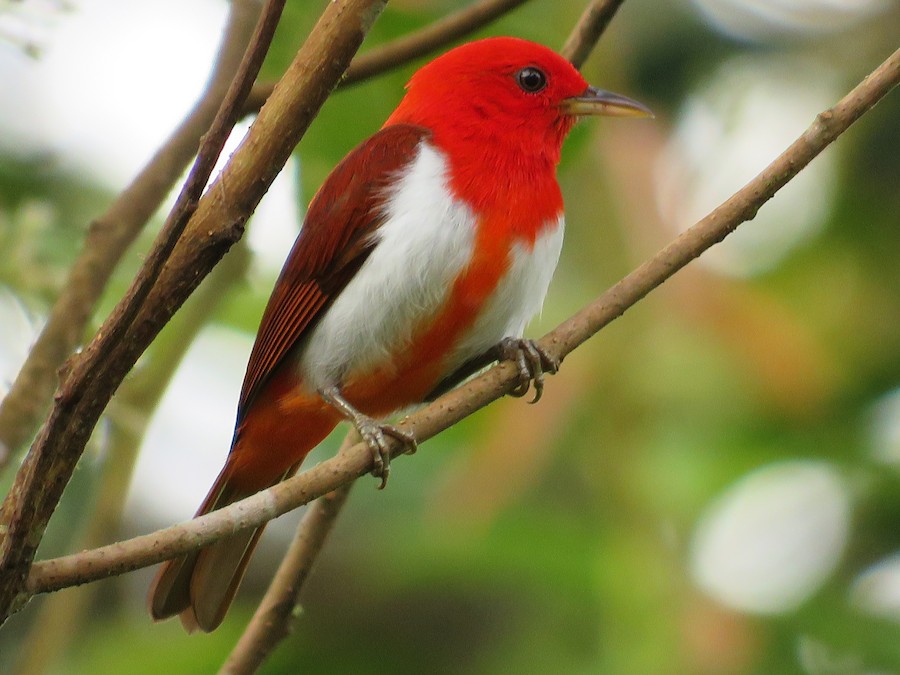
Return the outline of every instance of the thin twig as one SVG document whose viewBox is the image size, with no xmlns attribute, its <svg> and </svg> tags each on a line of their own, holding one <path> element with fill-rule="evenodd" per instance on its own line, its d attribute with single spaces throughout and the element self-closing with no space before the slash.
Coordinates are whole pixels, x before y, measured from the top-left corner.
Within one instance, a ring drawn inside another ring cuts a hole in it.
<svg viewBox="0 0 900 675">
<path fill-rule="evenodd" d="M 752 219 L 760 208 L 816 156 L 900 82 L 900 51 L 899 49 L 832 108 L 819 114 L 811 126 L 764 170 L 729 199 L 582 310 L 542 338 L 539 344 L 553 356 L 562 358 L 615 319 L 699 255 L 733 231 L 740 224 Z M 194 520 L 102 548 L 34 564 L 25 591 L 33 595 L 104 578 L 180 556 L 240 530 L 255 527 L 350 482 L 372 470 L 372 456 L 365 443 L 357 446 L 267 490 Z M 399 426 L 424 441 L 507 393 L 518 382 L 515 365 L 504 361 L 404 420 Z M 395 442 L 393 452 L 398 455 L 403 449 Z"/>
<path fill-rule="evenodd" d="M 361 54 L 354 58 L 340 82 L 339 87 L 361 82 L 433 52 L 470 33 L 528 1 L 526 0 L 479 0 L 471 5 L 436 21 L 418 30 Z M 245 114 L 251 114 L 261 107 L 273 90 L 275 83 L 262 81 L 254 86 L 244 108 Z"/>
<path fill-rule="evenodd" d="M 87 384 L 86 376 L 89 372 L 102 373 L 105 355 L 111 347 L 122 339 L 134 320 L 197 207 L 197 203 L 234 126 L 239 118 L 239 112 L 263 63 L 285 4 L 285 0 L 266 0 L 265 6 L 240 66 L 208 132 L 204 135 L 193 167 L 151 251 L 125 296 L 101 327 L 96 336 L 76 362 L 59 396 L 77 399 L 82 395 Z"/>
<path fill-rule="evenodd" d="M 196 105 L 152 158 L 102 215 L 90 224 L 82 250 L 71 267 L 67 280 L 48 317 L 47 321 L 6 396 L 0 402 L 0 471 L 7 465 L 12 454 L 32 436 L 42 414 L 51 402 L 59 368 L 83 339 L 86 327 L 117 263 L 162 202 L 196 153 L 202 135 L 207 131 L 235 75 L 259 15 L 260 5 L 257 0 L 239 0 L 233 2 L 209 84 Z"/>
<path fill-rule="evenodd" d="M 356 83 L 428 54 L 474 31 L 522 4 L 528 0 L 480 0 L 421 29 L 408 34 L 391 42 L 372 49 L 353 60 L 341 82 L 342 86 Z"/>
<path fill-rule="evenodd" d="M 591 0 L 559 53 L 580 69 L 599 39 L 615 15 L 624 0 Z"/>
<path fill-rule="evenodd" d="M 292 621 L 299 606 L 299 597 L 304 583 L 354 484 L 352 480 L 311 503 L 298 526 L 296 534 L 267 591 L 250 622 L 220 671 L 220 675 L 239 675 L 255 672 L 279 642 L 290 634 Z M 360 439 L 352 430 L 343 441 L 341 452 L 348 450 Z"/>
</svg>

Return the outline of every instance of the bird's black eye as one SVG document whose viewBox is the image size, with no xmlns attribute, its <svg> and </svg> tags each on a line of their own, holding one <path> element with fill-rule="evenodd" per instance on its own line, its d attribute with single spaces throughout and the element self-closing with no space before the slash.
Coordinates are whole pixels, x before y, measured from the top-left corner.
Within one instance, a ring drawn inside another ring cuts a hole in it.
<svg viewBox="0 0 900 675">
<path fill-rule="evenodd" d="M 516 79 L 518 84 L 523 91 L 530 93 L 535 93 L 540 91 L 546 87 L 547 82 L 546 75 L 540 69 L 533 67 L 525 67 L 516 73 Z"/>
</svg>

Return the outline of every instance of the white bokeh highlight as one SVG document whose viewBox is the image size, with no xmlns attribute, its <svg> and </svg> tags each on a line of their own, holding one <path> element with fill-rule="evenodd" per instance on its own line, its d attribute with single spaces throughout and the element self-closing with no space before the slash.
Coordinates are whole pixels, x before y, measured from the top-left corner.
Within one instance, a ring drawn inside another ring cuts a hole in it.
<svg viewBox="0 0 900 675">
<path fill-rule="evenodd" d="M 730 35 L 744 39 L 761 40 L 802 35 L 824 35 L 846 31 L 891 8 L 892 0 L 692 0 L 694 4 L 706 20 L 714 27 Z"/>
<path fill-rule="evenodd" d="M 0 72 L 4 91 L 16 93 L 5 97 L 0 108 L 0 149 L 27 157 L 44 157 L 65 171 L 84 172 L 112 188 L 122 187 L 162 142 L 189 109 L 206 83 L 225 19 L 228 5 L 221 0 L 129 0 L 79 0 L 71 2 L 71 10 L 55 18 L 53 27 L 43 36 L 40 58 L 32 58 L 16 50 L 0 50 Z"/>
<path fill-rule="evenodd" d="M 697 526 L 691 546 L 691 573 L 697 584 L 707 593 L 723 604 L 743 612 L 762 614 L 774 614 L 795 609 L 820 587 L 839 562 L 848 538 L 851 512 L 850 496 L 844 479 L 830 464 L 820 461 L 791 461 L 770 465 L 749 474 L 731 487 L 709 507 Z"/>
<path fill-rule="evenodd" d="M 889 619 L 900 623 L 900 551 L 882 560 L 863 571 L 856 579 L 851 589 L 851 600 L 855 606 L 873 615 Z"/>
<path fill-rule="evenodd" d="M 664 222 L 676 233 L 685 230 L 731 196 L 770 163 L 811 124 L 818 112 L 829 107 L 840 95 L 839 77 L 802 58 L 746 56 L 728 60 L 690 97 L 682 110 L 657 169 L 657 194 L 659 210 Z M 833 151 L 820 156 L 759 210 L 757 217 L 701 256 L 700 263 L 725 276 L 744 277 L 764 273 L 782 261 L 791 251 L 820 231 L 831 209 L 836 179 L 837 155 Z"/>
<path fill-rule="evenodd" d="M 222 0 L 134 0 L 124 3 L 114 0 L 79 0 L 71 2 L 70 9 L 37 22 L 43 27 L 41 56 L 35 59 L 12 47 L 0 51 L 0 80 L 3 90 L 16 95 L 4 97 L 0 112 L 0 151 L 30 159 L 41 158 L 49 169 L 77 173 L 114 191 L 125 186 L 171 133 L 195 103 L 207 81 L 226 18 L 227 3 Z M 258 208 L 248 240 L 258 258 L 255 263 L 267 274 L 277 274 L 298 231 L 297 162 L 291 159 Z M 216 174 L 248 130 L 249 121 L 238 123 L 222 154 Z"/>
<path fill-rule="evenodd" d="M 873 458 L 878 461 L 900 469 L 900 387 L 890 391 L 883 395 L 874 403 L 871 415 L 870 433 L 871 451 Z"/>
<path fill-rule="evenodd" d="M 40 327 L 35 319 L 25 308 L 16 296 L 5 286 L 0 285 L 0 353 L 0 399 L 8 392 L 12 382 L 25 360 Z"/>
<path fill-rule="evenodd" d="M 165 522 L 177 522 L 193 514 L 223 465 L 230 447 L 238 399 L 246 363 L 252 344 L 252 336 L 217 327 L 204 329 L 193 343 L 171 381 L 144 437 L 132 484 L 126 513 L 153 513 L 153 518 Z"/>
</svg>

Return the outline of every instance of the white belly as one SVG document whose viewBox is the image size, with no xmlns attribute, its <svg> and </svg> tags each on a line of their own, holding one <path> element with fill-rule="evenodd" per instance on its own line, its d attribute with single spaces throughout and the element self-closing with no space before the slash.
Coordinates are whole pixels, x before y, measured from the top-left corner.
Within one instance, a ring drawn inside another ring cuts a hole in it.
<svg viewBox="0 0 900 675">
<path fill-rule="evenodd" d="M 422 327 L 423 318 L 436 314 L 448 298 L 452 283 L 470 260 L 477 226 L 476 217 L 465 204 L 453 198 L 447 184 L 447 161 L 440 151 L 423 142 L 415 159 L 407 166 L 395 190 L 385 198 L 386 219 L 375 235 L 377 244 L 357 274 L 344 288 L 311 333 L 301 351 L 299 367 L 306 383 L 315 388 L 341 383 L 346 373 L 363 371 L 384 361 L 410 340 L 415 330 Z M 521 336 L 526 323 L 539 311 L 558 260 L 563 234 L 562 218 L 548 226 L 532 247 L 516 243 L 511 252 L 511 267 L 473 325 L 447 362 L 447 374 L 467 359 L 481 353 L 506 336 Z"/>
<path fill-rule="evenodd" d="M 530 248 L 521 242 L 514 244 L 511 253 L 511 265 L 473 327 L 458 347 L 448 371 L 452 371 L 467 360 L 484 352 L 505 337 L 521 337 L 527 324 L 541 309 L 561 251 L 564 229 L 564 220 L 561 215 L 556 223 L 549 225 Z"/>
</svg>

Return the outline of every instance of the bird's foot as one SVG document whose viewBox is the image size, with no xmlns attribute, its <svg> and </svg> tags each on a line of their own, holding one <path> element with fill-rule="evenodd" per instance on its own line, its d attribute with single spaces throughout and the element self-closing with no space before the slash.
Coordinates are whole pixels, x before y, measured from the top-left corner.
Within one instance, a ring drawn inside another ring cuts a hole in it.
<svg viewBox="0 0 900 675">
<path fill-rule="evenodd" d="M 560 360 L 553 356 L 531 339 L 507 337 L 502 340 L 498 346 L 501 361 L 508 360 L 513 362 L 517 366 L 519 383 L 508 393 L 516 397 L 526 396 L 533 382 L 534 390 L 534 395 L 530 403 L 537 403 L 543 395 L 544 377 L 545 373 L 554 374 L 559 370 Z"/>
<path fill-rule="evenodd" d="M 417 449 L 417 441 L 413 435 L 390 424 L 380 423 L 356 409 L 343 396 L 338 387 L 323 388 L 319 393 L 326 402 L 337 410 L 349 421 L 354 425 L 363 440 L 371 450 L 373 457 L 373 464 L 372 475 L 381 479 L 378 489 L 382 489 L 386 486 L 390 470 L 390 445 L 387 437 L 393 437 L 403 445 L 407 454 L 413 454 Z"/>
<path fill-rule="evenodd" d="M 353 420 L 354 425 L 373 453 L 373 465 L 372 475 L 381 479 L 378 489 L 382 489 L 386 486 L 390 470 L 390 448 L 387 440 L 388 436 L 395 438 L 404 446 L 406 454 L 414 454 L 417 449 L 417 441 L 413 435 L 389 424 L 379 423 L 366 415 L 362 415 L 358 418 Z"/>
</svg>

